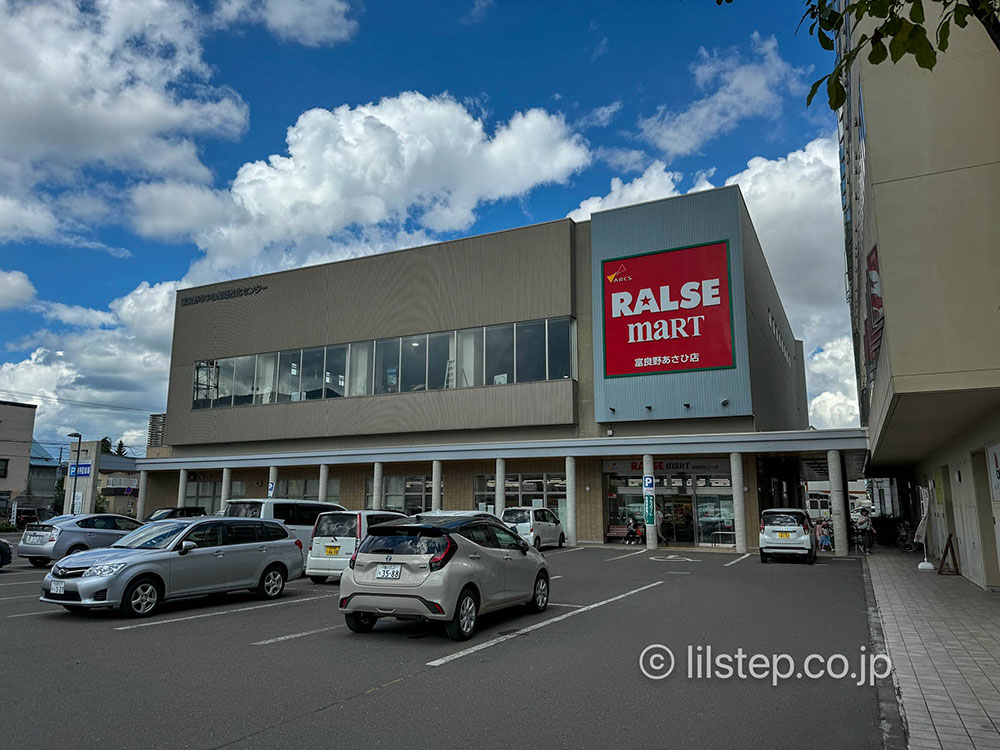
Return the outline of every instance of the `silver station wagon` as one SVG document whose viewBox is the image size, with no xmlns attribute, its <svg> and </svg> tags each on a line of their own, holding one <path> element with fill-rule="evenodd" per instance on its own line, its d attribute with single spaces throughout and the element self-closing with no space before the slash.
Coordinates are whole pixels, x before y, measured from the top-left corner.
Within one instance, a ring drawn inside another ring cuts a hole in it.
<svg viewBox="0 0 1000 750">
<path fill-rule="evenodd" d="M 26 526 L 17 550 L 19 557 L 27 558 L 33 566 L 42 567 L 67 555 L 85 550 L 109 546 L 142 525 L 134 519 L 126 516 L 105 513 L 101 514 L 85 514 L 57 516 L 42 522 L 31 523 Z"/>
<path fill-rule="evenodd" d="M 106 548 L 82 552 L 60 559 L 43 579 L 41 601 L 59 605 L 76 614 L 90 608 L 117 607 L 126 615 L 138 617 L 151 615 L 162 601 L 239 590 L 250 590 L 266 600 L 281 596 L 287 579 L 301 576 L 303 568 L 301 545 L 279 521 L 204 517 L 153 522 L 145 525 Z"/>
</svg>

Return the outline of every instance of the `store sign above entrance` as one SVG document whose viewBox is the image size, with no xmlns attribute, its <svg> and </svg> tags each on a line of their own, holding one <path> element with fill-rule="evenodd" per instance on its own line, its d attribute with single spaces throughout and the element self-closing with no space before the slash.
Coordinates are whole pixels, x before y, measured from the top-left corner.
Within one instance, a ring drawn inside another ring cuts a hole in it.
<svg viewBox="0 0 1000 750">
<path fill-rule="evenodd" d="M 733 344 L 728 249 L 727 241 L 697 246 L 680 248 L 606 260 L 602 262 L 603 285 L 605 377 L 616 377 L 735 367 Z"/>
<path fill-rule="evenodd" d="M 677 472 L 682 473 L 729 474 L 731 469 L 729 458 L 722 459 L 706 458 L 704 459 L 654 460 L 654 473 L 661 474 Z M 643 474 L 643 463 L 641 459 L 635 460 L 607 460 L 602 462 L 602 473 L 622 476 Z"/>
</svg>

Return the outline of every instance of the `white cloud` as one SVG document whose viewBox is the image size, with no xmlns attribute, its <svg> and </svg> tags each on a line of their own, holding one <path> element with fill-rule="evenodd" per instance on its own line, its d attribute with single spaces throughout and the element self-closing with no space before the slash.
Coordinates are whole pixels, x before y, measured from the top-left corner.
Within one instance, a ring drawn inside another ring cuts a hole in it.
<svg viewBox="0 0 1000 750">
<path fill-rule="evenodd" d="M 643 150 L 601 146 L 595 150 L 595 157 L 604 162 L 618 172 L 643 172 L 650 160 Z"/>
<path fill-rule="evenodd" d="M 46 301 L 38 304 L 36 309 L 48 320 L 58 321 L 74 327 L 101 327 L 114 325 L 115 319 L 110 313 L 76 305 L 68 305 L 63 303 Z"/>
<path fill-rule="evenodd" d="M 799 92 L 802 87 L 801 77 L 805 71 L 793 67 L 781 58 L 774 38 L 762 39 L 756 31 L 751 38 L 752 61 L 745 61 L 735 50 L 722 54 L 700 48 L 698 59 L 691 67 L 697 86 L 708 93 L 682 110 L 672 111 L 662 104 L 654 116 L 640 120 L 639 124 L 642 138 L 659 149 L 667 160 L 697 152 L 704 143 L 735 128 L 740 121 L 752 117 L 778 118 L 781 113 L 782 97 L 787 92 Z"/>
<path fill-rule="evenodd" d="M 358 30 L 358 21 L 348 17 L 352 6 L 345 0 L 219 0 L 211 21 L 214 25 L 225 26 L 235 23 L 255 23 L 262 24 L 279 38 L 312 47 L 329 46 L 349 40 Z"/>
<path fill-rule="evenodd" d="M 345 105 L 332 110 L 315 109 L 304 112 L 287 132 L 288 153 L 242 165 L 227 192 L 168 182 L 138 187 L 132 192 L 135 229 L 149 236 L 190 234 L 207 256 L 199 268 L 224 274 L 253 264 L 262 252 L 278 249 L 298 255 L 325 246 L 330 236 L 338 243 L 357 239 L 357 235 L 378 226 L 400 227 L 411 221 L 431 232 L 463 231 L 475 222 L 475 209 L 482 203 L 522 196 L 540 184 L 563 183 L 589 163 L 592 157 L 584 140 L 570 129 L 562 117 L 538 108 L 517 113 L 488 134 L 483 121 L 449 95 L 430 97 L 412 91 L 353 108 Z M 190 209 L 186 218 L 175 209 L 176 200 Z"/>
<path fill-rule="evenodd" d="M 0 310 L 6 310 L 22 308 L 34 299 L 36 292 L 35 288 L 26 274 L 20 271 L 5 271 L 0 268 Z"/>
<path fill-rule="evenodd" d="M 489 8 L 493 6 L 495 0 L 474 0 L 473 6 L 466 15 L 459 19 L 459 22 L 465 25 L 472 25 L 477 24 L 483 21 Z"/>
<path fill-rule="evenodd" d="M 576 221 L 587 221 L 593 212 L 664 198 L 678 194 L 677 185 L 683 177 L 681 173 L 668 171 L 663 162 L 658 161 L 650 165 L 642 175 L 627 183 L 616 177 L 612 179 L 610 192 L 603 197 L 597 196 L 591 197 L 581 202 L 578 208 L 570 212 L 567 216 Z"/>
<path fill-rule="evenodd" d="M 595 108 L 577 121 L 576 126 L 580 130 L 595 127 L 607 127 L 614 117 L 617 112 L 621 110 L 622 106 L 621 101 L 616 101 L 609 104 Z"/>
<path fill-rule="evenodd" d="M 591 61 L 595 61 L 608 52 L 609 41 L 607 37 L 602 37 L 592 50 Z"/>
<path fill-rule="evenodd" d="M 49 208 L 37 201 L 31 200 L 27 202 L 8 196 L 0 195 L 0 242 L 5 242 L 18 240 L 43 238 L 53 235 L 57 226 L 57 220 Z"/>
</svg>

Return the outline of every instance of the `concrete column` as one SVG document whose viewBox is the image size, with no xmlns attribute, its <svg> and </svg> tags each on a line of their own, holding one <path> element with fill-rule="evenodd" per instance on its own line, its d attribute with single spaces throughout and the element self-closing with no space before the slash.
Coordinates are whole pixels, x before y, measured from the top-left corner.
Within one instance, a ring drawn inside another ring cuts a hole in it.
<svg viewBox="0 0 1000 750">
<path fill-rule="evenodd" d="M 565 459 L 566 489 L 566 524 L 565 531 L 566 543 L 570 545 L 576 545 L 578 541 L 577 531 L 576 477 L 575 462 L 575 458 L 568 455 Z"/>
<path fill-rule="evenodd" d="M 325 464 L 321 464 L 320 466 L 318 496 L 318 501 L 326 503 L 328 495 L 329 473 L 329 465 Z"/>
<path fill-rule="evenodd" d="M 372 508 L 378 510 L 382 509 L 383 505 L 383 464 L 380 462 L 374 462 L 373 487 L 373 497 Z"/>
<path fill-rule="evenodd" d="M 177 500 L 177 507 L 183 507 L 185 503 L 188 480 L 188 470 L 182 468 L 179 472 L 179 480 Z"/>
<path fill-rule="evenodd" d="M 496 462 L 495 480 L 494 511 L 497 516 L 501 518 L 505 505 L 505 459 L 497 457 Z"/>
<path fill-rule="evenodd" d="M 647 549 L 652 550 L 656 550 L 658 545 L 658 539 L 655 524 L 646 524 L 645 532 Z M 643 455 L 643 475 L 654 475 L 654 463 L 652 454 Z"/>
<path fill-rule="evenodd" d="M 731 484 L 733 493 L 734 527 L 736 551 L 741 554 L 747 552 L 747 535 L 742 454 L 734 452 L 730 454 L 731 476 Z"/>
<path fill-rule="evenodd" d="M 142 470 L 140 472 L 136 513 L 136 520 L 143 521 L 145 517 L 145 509 L 147 492 L 148 478 L 148 470 Z"/>
<path fill-rule="evenodd" d="M 442 469 L 442 463 L 439 459 L 432 462 L 432 510 L 435 511 L 441 510 L 442 504 L 442 489 L 441 485 Z"/>
<path fill-rule="evenodd" d="M 847 527 L 845 515 L 845 496 L 840 454 L 838 450 L 829 450 L 827 454 L 827 459 L 830 487 L 830 501 L 833 520 L 834 540 L 834 554 L 838 556 L 845 556 L 849 554 L 849 545 Z"/>
<path fill-rule="evenodd" d="M 231 499 L 232 489 L 232 468 L 223 468 L 220 510 L 224 510 Z"/>
<path fill-rule="evenodd" d="M 270 487 L 271 482 L 276 484 L 278 478 L 278 466 L 270 466 L 269 471 L 268 482 Z"/>
</svg>

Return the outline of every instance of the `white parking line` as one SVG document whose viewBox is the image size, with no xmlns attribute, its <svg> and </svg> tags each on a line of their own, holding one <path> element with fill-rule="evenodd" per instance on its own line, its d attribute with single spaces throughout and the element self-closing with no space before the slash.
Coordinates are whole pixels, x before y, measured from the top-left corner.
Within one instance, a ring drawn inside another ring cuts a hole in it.
<svg viewBox="0 0 1000 750">
<path fill-rule="evenodd" d="M 14 596 L 0 598 L 0 601 L 8 601 L 13 600 L 30 598 L 37 599 L 39 598 L 39 594 L 34 594 L 30 595 Z"/>
<path fill-rule="evenodd" d="M 345 627 L 342 625 L 328 627 L 269 639 L 252 643 L 251 645 L 257 646 L 266 645 L 312 635 L 330 631 Z"/>
<path fill-rule="evenodd" d="M 556 551 L 544 553 L 544 554 L 549 555 L 553 555 L 566 553 L 579 551 L 585 548 L 583 547 L 573 547 L 575 548 L 564 549 Z"/>
<path fill-rule="evenodd" d="M 663 584 L 664 580 L 652 583 L 605 600 L 581 607 L 565 614 L 535 624 L 518 630 L 512 633 L 501 636 L 433 661 L 427 663 L 427 666 L 436 667 L 483 650 L 523 634 L 531 632 L 594 609 L 601 607 Z"/>
<path fill-rule="evenodd" d="M 44 614 L 50 614 L 55 612 L 55 610 L 46 610 L 42 611 L 38 611 L 34 612 L 17 614 L 13 615 L 8 615 L 7 618 L 14 618 Z"/>
<path fill-rule="evenodd" d="M 252 606 L 201 614 L 178 618 L 148 622 L 114 628 L 117 631 L 122 631 L 167 624 L 223 615 L 238 613 L 260 609 L 305 602 L 335 597 L 335 594 L 301 598 Z"/>
<path fill-rule="evenodd" d="M 559 607 L 574 608 L 581 608 L 585 605 L 566 604 L 562 603 L 557 603 L 549 602 L 549 606 Z"/>
<path fill-rule="evenodd" d="M 0 586 L 30 585 L 37 585 L 41 583 L 43 579 L 37 579 L 32 581 L 17 582 L 5 583 L 0 583 Z"/>
<path fill-rule="evenodd" d="M 645 547 L 643 549 L 637 552 L 633 552 L 622 555 L 615 557 L 606 559 L 603 561 L 612 561 L 622 559 L 627 557 L 646 553 L 647 551 Z"/>
<path fill-rule="evenodd" d="M 563 578 L 565 576 L 559 575 L 554 575 L 556 576 L 551 576 L 550 580 L 555 580 Z"/>
<path fill-rule="evenodd" d="M 733 565 L 751 556 L 752 553 L 749 552 L 736 559 L 724 564 L 724 567 L 728 567 Z"/>
</svg>

